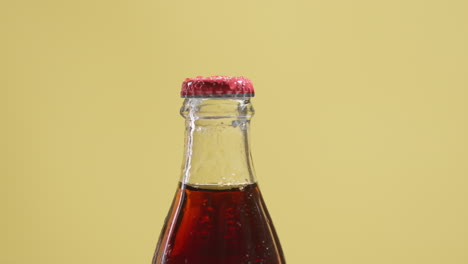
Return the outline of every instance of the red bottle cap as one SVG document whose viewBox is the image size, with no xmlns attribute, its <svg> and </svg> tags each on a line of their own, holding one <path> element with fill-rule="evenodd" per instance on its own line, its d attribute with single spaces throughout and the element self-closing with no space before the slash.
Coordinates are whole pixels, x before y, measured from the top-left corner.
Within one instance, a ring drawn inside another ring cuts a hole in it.
<svg viewBox="0 0 468 264">
<path fill-rule="evenodd" d="M 244 77 L 218 76 L 205 77 L 199 76 L 194 78 L 188 78 L 182 83 L 181 97 L 186 98 L 206 98 L 241 97 L 254 97 L 254 90 L 252 82 L 248 79 Z"/>
</svg>

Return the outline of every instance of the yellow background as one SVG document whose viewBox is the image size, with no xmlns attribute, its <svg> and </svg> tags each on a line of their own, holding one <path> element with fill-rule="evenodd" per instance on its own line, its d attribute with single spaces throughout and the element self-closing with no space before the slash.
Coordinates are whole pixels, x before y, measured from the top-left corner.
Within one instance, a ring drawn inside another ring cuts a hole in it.
<svg viewBox="0 0 468 264">
<path fill-rule="evenodd" d="M 200 75 L 243 75 L 254 80 L 257 94 L 253 102 L 258 114 L 252 121 L 253 155 L 259 181 L 282 242 L 288 263 L 355 264 L 467 264 L 468 257 L 468 2 L 464 0 L 329 1 L 222 1 L 142 0 L 26 1 L 0 0 L 0 12 L 1 172 L 0 264 L 48 264 L 149 263 L 180 174 L 183 145 L 183 120 L 178 113 L 182 101 L 179 97 L 180 84 L 184 78 Z"/>
</svg>

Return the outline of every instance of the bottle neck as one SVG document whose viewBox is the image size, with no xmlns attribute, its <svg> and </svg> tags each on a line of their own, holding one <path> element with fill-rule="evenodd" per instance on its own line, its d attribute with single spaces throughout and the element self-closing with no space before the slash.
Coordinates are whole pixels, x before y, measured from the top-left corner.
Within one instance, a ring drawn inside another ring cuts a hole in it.
<svg viewBox="0 0 468 264">
<path fill-rule="evenodd" d="M 234 98 L 230 99 L 220 98 L 216 99 L 198 98 L 187 98 L 181 109 L 181 114 L 186 120 L 184 161 L 181 180 L 182 184 L 221 189 L 250 184 L 256 182 L 250 150 L 249 137 L 250 120 L 255 112 L 250 102 L 250 98 Z"/>
</svg>

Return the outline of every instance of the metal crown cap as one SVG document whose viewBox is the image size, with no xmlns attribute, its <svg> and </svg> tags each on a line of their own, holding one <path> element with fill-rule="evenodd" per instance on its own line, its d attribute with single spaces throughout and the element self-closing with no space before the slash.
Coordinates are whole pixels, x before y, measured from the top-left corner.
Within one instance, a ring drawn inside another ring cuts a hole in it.
<svg viewBox="0 0 468 264">
<path fill-rule="evenodd" d="M 186 98 L 214 98 L 237 97 L 253 97 L 255 93 L 252 82 L 248 79 L 244 77 L 220 76 L 216 76 L 206 77 L 198 76 L 194 78 L 186 78 L 182 85 L 181 93 L 181 97 Z"/>
</svg>

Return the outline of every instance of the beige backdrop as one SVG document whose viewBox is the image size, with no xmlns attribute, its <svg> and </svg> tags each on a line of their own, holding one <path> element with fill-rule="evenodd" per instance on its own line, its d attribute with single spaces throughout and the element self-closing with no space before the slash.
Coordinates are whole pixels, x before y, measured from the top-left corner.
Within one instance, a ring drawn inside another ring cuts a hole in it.
<svg viewBox="0 0 468 264">
<path fill-rule="evenodd" d="M 254 161 L 259 181 L 290 264 L 467 264 L 468 257 L 468 2 L 464 0 L 331 1 L 327 0 L 300 1 L 148 0 L 17 1 L 0 0 L 0 81 L 2 113 L 1 130 L 1 173 L 0 264 L 149 264 L 180 174 L 183 142 L 183 120 L 178 113 L 182 101 L 179 97 L 180 85 L 184 78 L 200 75 L 242 75 L 253 79 L 258 94 L 253 102 L 258 112 L 252 123 Z"/>
</svg>

